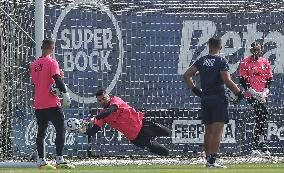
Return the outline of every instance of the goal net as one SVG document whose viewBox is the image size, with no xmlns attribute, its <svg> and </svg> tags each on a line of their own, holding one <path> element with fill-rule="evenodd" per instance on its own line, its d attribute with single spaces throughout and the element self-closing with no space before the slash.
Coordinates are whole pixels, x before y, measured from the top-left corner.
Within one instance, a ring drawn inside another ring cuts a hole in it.
<svg viewBox="0 0 284 173">
<path fill-rule="evenodd" d="M 248 2 L 244 0 L 222 1 L 207 0 L 203 1 L 183 0 L 153 0 L 149 1 L 115 0 L 111 1 L 85 0 L 64 1 L 56 0 L 45 0 L 45 37 L 56 39 L 56 47 L 54 56 L 65 73 L 64 81 L 68 87 L 72 101 L 71 108 L 64 110 L 66 118 L 72 117 L 81 119 L 85 116 L 95 116 L 100 108 L 95 99 L 95 94 L 98 89 L 104 88 L 112 95 L 118 95 L 135 108 L 146 112 L 148 118 L 163 124 L 171 129 L 172 137 L 157 139 L 166 145 L 174 156 L 192 156 L 199 155 L 203 150 L 203 141 L 204 129 L 200 119 L 200 99 L 188 90 L 182 76 L 188 66 L 200 57 L 208 53 L 207 40 L 214 35 L 220 36 L 223 42 L 222 55 L 229 60 L 231 73 L 234 81 L 238 83 L 237 75 L 239 63 L 245 56 L 249 55 L 248 47 L 255 40 L 259 41 L 264 47 L 264 57 L 268 58 L 273 67 L 274 81 L 271 88 L 271 95 L 268 102 L 270 116 L 268 121 L 267 140 L 271 152 L 276 156 L 283 156 L 284 139 L 283 96 L 283 71 L 284 61 L 281 57 L 284 53 L 283 21 L 284 17 L 282 1 L 274 0 Z M 34 27 L 34 13 L 35 5 L 33 1 L 17 0 L 0 1 L 0 51 L 0 113 L 1 117 L 0 138 L 0 151 L 1 158 L 23 157 L 30 157 L 35 155 L 36 124 L 33 106 L 33 88 L 30 81 L 29 70 L 29 65 L 35 58 Z M 73 157 L 104 156 L 139 155 L 151 154 L 133 146 L 122 134 L 106 125 L 95 137 L 89 138 L 80 134 L 66 133 L 64 154 Z M 238 156 L 248 155 L 253 147 L 254 111 L 244 99 L 239 105 L 229 105 L 229 116 L 230 120 L 225 129 L 220 150 L 221 155 Z M 54 140 L 55 136 L 55 129 L 50 125 L 46 139 L 46 149 L 49 155 L 53 155 L 55 150 Z"/>
</svg>

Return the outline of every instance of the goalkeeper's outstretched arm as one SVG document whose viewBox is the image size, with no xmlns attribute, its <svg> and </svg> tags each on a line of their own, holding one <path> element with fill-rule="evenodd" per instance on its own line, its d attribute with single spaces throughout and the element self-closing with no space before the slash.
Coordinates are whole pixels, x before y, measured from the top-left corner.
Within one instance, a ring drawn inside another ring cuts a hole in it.
<svg viewBox="0 0 284 173">
<path fill-rule="evenodd" d="M 106 108 L 104 112 L 99 114 L 99 115 L 96 116 L 96 119 L 99 120 L 105 118 L 111 114 L 112 113 L 117 111 L 118 107 L 117 105 L 113 104 L 114 105 L 110 105 L 107 109 Z"/>
</svg>

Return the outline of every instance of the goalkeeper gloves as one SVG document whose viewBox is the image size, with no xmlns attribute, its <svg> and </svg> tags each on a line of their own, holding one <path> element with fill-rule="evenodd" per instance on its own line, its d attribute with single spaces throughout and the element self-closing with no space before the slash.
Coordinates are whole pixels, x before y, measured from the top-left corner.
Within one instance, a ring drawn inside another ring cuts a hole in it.
<svg viewBox="0 0 284 173">
<path fill-rule="evenodd" d="M 64 93 L 62 93 L 63 99 L 63 106 L 62 104 L 63 108 L 69 108 L 71 104 L 71 100 L 68 92 Z"/>
<path fill-rule="evenodd" d="M 201 94 L 202 92 L 199 88 L 195 87 L 192 89 L 192 91 L 196 96 L 201 97 Z"/>
<path fill-rule="evenodd" d="M 256 92 L 254 89 L 250 88 L 246 91 L 252 95 L 252 97 L 253 97 L 258 101 L 261 103 L 266 103 L 266 98 L 267 98 L 269 93 L 269 89 L 266 88 L 263 92 Z"/>
<path fill-rule="evenodd" d="M 83 120 L 81 121 L 80 130 L 79 129 L 80 132 L 89 136 L 94 136 L 100 129 L 101 128 L 97 125 L 92 123 L 94 122 L 90 119 L 88 120 L 90 121 L 85 121 Z"/>
<path fill-rule="evenodd" d="M 267 88 L 265 88 L 263 92 L 260 92 L 260 95 L 258 99 L 261 103 L 266 103 L 268 95 L 269 95 L 269 89 Z"/>
<path fill-rule="evenodd" d="M 259 92 L 257 92 L 252 88 L 251 87 L 246 91 L 252 95 L 250 96 L 257 97 L 259 94 Z"/>
<path fill-rule="evenodd" d="M 86 126 L 84 122 L 81 122 L 79 132 L 85 134 L 86 132 L 87 127 Z"/>
<path fill-rule="evenodd" d="M 94 124 L 93 125 L 93 120 L 92 118 L 89 118 L 81 120 L 80 128 L 79 130 L 80 132 L 89 136 L 94 136 L 100 129 L 100 127 L 98 125 Z"/>
<path fill-rule="evenodd" d="M 270 90 L 267 88 L 265 88 L 263 92 L 262 91 L 262 95 L 265 97 L 268 97 Z"/>
<path fill-rule="evenodd" d="M 83 118 L 80 122 L 80 127 L 79 132 L 86 134 L 87 129 L 91 127 L 92 122 L 90 118 Z"/>
</svg>

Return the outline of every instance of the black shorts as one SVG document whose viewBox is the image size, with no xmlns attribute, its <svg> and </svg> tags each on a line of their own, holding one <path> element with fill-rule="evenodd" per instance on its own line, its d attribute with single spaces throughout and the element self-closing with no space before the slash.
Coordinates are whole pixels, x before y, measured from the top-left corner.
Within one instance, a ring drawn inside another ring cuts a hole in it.
<svg viewBox="0 0 284 173">
<path fill-rule="evenodd" d="M 35 112 L 37 120 L 38 128 L 39 131 L 45 131 L 48 125 L 49 120 L 54 125 L 55 129 L 64 129 L 64 114 L 61 108 L 59 107 L 54 107 L 52 108 L 40 109 L 36 109 Z"/>
<path fill-rule="evenodd" d="M 143 148 L 147 147 L 151 145 L 150 142 L 154 137 L 156 135 L 152 132 L 154 131 L 151 129 L 152 122 L 148 121 L 147 122 L 144 118 L 143 120 L 143 124 L 142 127 L 140 131 L 135 139 L 131 141 L 133 144 L 139 147 Z"/>
<path fill-rule="evenodd" d="M 131 141 L 133 144 L 139 147 L 143 148 L 148 147 L 152 145 L 151 142 L 153 140 L 157 137 L 166 136 L 170 136 L 171 134 L 171 130 L 166 127 L 160 124 L 143 119 L 143 124 L 141 129 L 139 133 L 135 139 Z"/>
<path fill-rule="evenodd" d="M 202 121 L 203 124 L 211 124 L 215 122 L 224 122 L 225 124 L 229 122 L 228 113 L 228 101 L 223 97 L 216 95 L 212 95 L 214 96 L 208 96 L 204 98 L 202 98 L 201 103 Z"/>
</svg>

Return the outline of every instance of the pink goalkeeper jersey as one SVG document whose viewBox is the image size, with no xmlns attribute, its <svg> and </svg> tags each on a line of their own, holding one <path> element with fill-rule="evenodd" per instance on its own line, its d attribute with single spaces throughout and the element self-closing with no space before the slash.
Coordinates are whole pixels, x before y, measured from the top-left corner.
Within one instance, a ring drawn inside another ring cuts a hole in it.
<svg viewBox="0 0 284 173">
<path fill-rule="evenodd" d="M 102 127 L 104 123 L 108 124 L 113 128 L 119 131 L 125 135 L 129 140 L 133 140 L 136 138 L 140 131 L 142 127 L 142 121 L 144 116 L 143 112 L 136 111 L 135 109 L 131 107 L 125 102 L 120 98 L 116 96 L 115 96 L 110 99 L 110 105 L 116 105 L 118 106 L 118 110 L 110 115 L 103 119 L 97 120 L 95 118 L 94 123 L 101 127 Z M 106 109 L 104 109 L 99 112 L 101 113 Z"/>
<path fill-rule="evenodd" d="M 32 81 L 35 87 L 34 100 L 34 105 L 35 109 L 42 109 L 60 106 L 61 105 L 59 97 L 55 96 L 50 90 L 51 84 L 54 83 L 52 76 L 57 74 L 60 75 L 60 72 L 58 62 L 54 59 L 48 55 L 48 56 L 38 58 L 32 64 L 31 63 L 30 70 Z"/>
<path fill-rule="evenodd" d="M 261 57 L 257 60 L 254 60 L 253 57 L 250 56 L 243 59 L 240 64 L 239 75 L 241 77 L 243 77 L 247 79 L 250 84 L 250 86 L 258 92 L 262 92 L 265 88 L 266 87 L 267 79 L 271 78 L 273 77 L 272 72 L 271 66 L 268 60 L 268 59 Z"/>
</svg>

